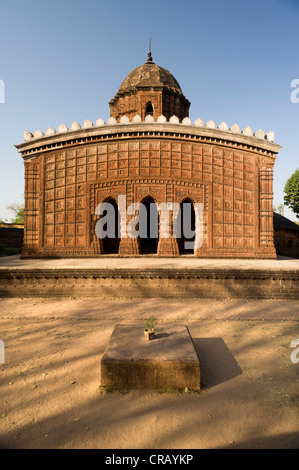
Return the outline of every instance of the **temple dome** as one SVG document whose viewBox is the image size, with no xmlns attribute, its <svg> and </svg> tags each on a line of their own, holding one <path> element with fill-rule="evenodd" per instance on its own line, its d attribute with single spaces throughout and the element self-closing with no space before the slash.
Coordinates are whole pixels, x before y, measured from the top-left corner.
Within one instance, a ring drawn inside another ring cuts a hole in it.
<svg viewBox="0 0 299 470">
<path fill-rule="evenodd" d="M 185 97 L 178 82 L 168 70 L 155 64 L 152 59 L 151 52 L 149 50 L 147 61 L 142 65 L 131 71 L 121 84 L 114 98 L 110 100 L 109 104 L 110 108 L 110 116 L 114 118 L 119 122 L 122 116 L 126 115 L 130 120 L 137 114 L 144 120 L 147 115 L 151 114 L 155 121 L 161 115 L 165 116 L 168 120 L 172 116 L 177 116 L 181 122 L 188 115 L 190 103 Z"/>
<path fill-rule="evenodd" d="M 123 92 L 123 91 L 141 87 L 157 88 L 166 87 L 175 91 L 179 93 L 183 93 L 178 82 L 170 72 L 166 69 L 159 66 L 152 62 L 146 62 L 146 63 L 132 70 L 122 83 L 119 88 L 119 92 Z"/>
</svg>

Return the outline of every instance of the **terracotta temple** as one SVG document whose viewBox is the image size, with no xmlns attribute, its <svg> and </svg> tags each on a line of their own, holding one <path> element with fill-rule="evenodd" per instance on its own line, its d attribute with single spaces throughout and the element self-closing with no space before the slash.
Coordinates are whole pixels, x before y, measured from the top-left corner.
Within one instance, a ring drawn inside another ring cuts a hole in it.
<svg viewBox="0 0 299 470">
<path fill-rule="evenodd" d="M 124 208 L 118 207 L 119 196 L 126 195 L 126 205 L 141 201 L 147 208 L 151 204 L 156 205 L 159 221 L 161 204 L 167 202 L 177 203 L 181 206 L 187 202 L 193 206 L 198 203 L 203 205 L 203 242 L 200 248 L 188 252 L 190 256 L 206 258 L 276 258 L 273 237 L 273 169 L 276 157 L 281 147 L 274 142 L 274 132 L 254 131 L 249 126 L 242 130 L 235 124 L 229 127 L 224 121 L 217 126 L 212 120 L 205 123 L 199 118 L 192 123 L 189 117 L 190 102 L 184 95 L 178 82 L 169 71 L 155 64 L 149 51 L 147 61 L 128 75 L 110 102 L 110 118 L 106 124 L 101 118 L 94 123 L 87 119 L 81 126 L 75 121 L 68 127 L 63 123 L 56 130 L 50 126 L 44 133 L 40 131 L 24 133 L 25 142 L 16 145 L 24 161 L 25 171 L 25 227 L 22 257 L 68 257 L 137 256 L 145 254 L 164 257 L 185 255 L 183 239 L 173 236 L 173 217 L 169 217 L 170 237 L 162 238 L 160 224 L 156 238 L 134 238 L 123 236 L 123 218 L 120 213 Z M 112 239 L 99 239 L 94 230 L 100 217 L 95 209 L 101 202 L 110 202 L 115 208 L 116 237 Z"/>
</svg>

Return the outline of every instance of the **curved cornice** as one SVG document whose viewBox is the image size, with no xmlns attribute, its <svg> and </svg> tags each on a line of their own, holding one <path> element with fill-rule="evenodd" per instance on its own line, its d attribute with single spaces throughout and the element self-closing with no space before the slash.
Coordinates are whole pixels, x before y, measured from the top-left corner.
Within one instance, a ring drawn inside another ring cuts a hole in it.
<svg viewBox="0 0 299 470">
<path fill-rule="evenodd" d="M 66 146 L 75 145 L 110 139 L 138 138 L 143 137 L 168 138 L 176 138 L 207 142 L 212 142 L 229 146 L 236 146 L 246 148 L 252 151 L 265 152 L 273 156 L 277 154 L 281 148 L 281 146 L 273 142 L 266 140 L 267 134 L 264 134 L 264 138 L 259 138 L 255 136 L 232 132 L 232 130 L 223 130 L 218 128 L 202 127 L 180 123 L 165 122 L 161 123 L 157 122 L 129 122 L 124 123 L 102 124 L 99 126 L 94 126 L 87 128 L 78 126 L 74 130 L 70 130 L 65 126 L 62 131 L 57 133 L 53 130 L 52 135 L 45 135 L 39 131 L 33 135 L 31 139 L 25 142 L 15 145 L 24 158 L 29 158 L 34 155 Z"/>
</svg>

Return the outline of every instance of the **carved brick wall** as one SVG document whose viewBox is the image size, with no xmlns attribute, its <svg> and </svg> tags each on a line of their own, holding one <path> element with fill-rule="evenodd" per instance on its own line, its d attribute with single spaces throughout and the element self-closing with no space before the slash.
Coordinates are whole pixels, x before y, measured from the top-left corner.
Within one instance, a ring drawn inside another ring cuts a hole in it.
<svg viewBox="0 0 299 470">
<path fill-rule="evenodd" d="M 124 139 L 108 140 L 96 143 L 87 143 L 57 150 L 46 151 L 34 160 L 25 162 L 26 194 L 26 223 L 23 256 L 100 256 L 101 252 L 93 234 L 96 219 L 94 213 L 96 205 L 108 197 L 116 199 L 119 194 L 127 195 L 127 206 L 133 202 L 141 202 L 145 196 L 150 195 L 158 202 L 180 202 L 187 197 L 204 205 L 204 244 L 195 256 L 208 257 L 253 257 L 274 256 L 272 213 L 272 201 L 273 159 L 259 156 L 256 152 L 212 143 L 205 143 L 173 138 L 143 137 L 132 136 Z M 135 254 L 127 247 L 123 254 Z M 158 253 L 163 257 L 163 250 Z"/>
<path fill-rule="evenodd" d="M 263 247 L 268 248 L 273 246 L 274 235 L 273 228 L 273 166 L 264 166 L 262 162 L 259 168 L 259 179 L 260 185 L 259 192 L 260 214 L 260 246 Z"/>
<path fill-rule="evenodd" d="M 25 212 L 24 241 L 24 250 L 29 250 L 33 254 L 38 251 L 39 247 L 40 217 L 41 212 L 39 196 L 40 192 L 40 161 L 29 161 L 25 163 Z"/>
<path fill-rule="evenodd" d="M 150 90 L 126 92 L 122 94 L 110 102 L 110 116 L 115 118 L 118 122 L 123 115 L 129 116 L 130 121 L 137 113 L 144 121 L 145 117 L 145 111 L 148 103 L 151 103 L 153 107 L 153 114 L 155 121 L 159 116 L 164 115 L 168 120 L 174 115 L 178 117 L 180 121 L 189 116 L 189 110 L 190 104 L 182 94 L 178 94 L 162 89 L 158 91 L 148 91 Z"/>
</svg>

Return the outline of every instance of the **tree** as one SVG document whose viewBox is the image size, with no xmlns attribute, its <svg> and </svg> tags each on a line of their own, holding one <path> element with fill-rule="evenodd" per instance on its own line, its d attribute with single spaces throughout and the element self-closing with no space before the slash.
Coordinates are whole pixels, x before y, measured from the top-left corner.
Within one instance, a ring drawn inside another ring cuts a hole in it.
<svg viewBox="0 0 299 470">
<path fill-rule="evenodd" d="M 281 215 L 284 215 L 284 206 L 282 203 L 278 205 L 276 209 L 276 206 L 273 207 L 274 212 L 275 212 Z"/>
<path fill-rule="evenodd" d="M 284 190 L 285 195 L 284 198 L 284 204 L 290 208 L 291 208 L 294 213 L 295 213 L 297 218 L 299 218 L 299 167 L 288 180 L 286 183 Z"/>
<path fill-rule="evenodd" d="M 12 218 L 11 223 L 16 224 L 24 224 L 24 204 L 16 203 L 12 203 L 6 207 L 14 213 L 14 218 Z"/>
</svg>

